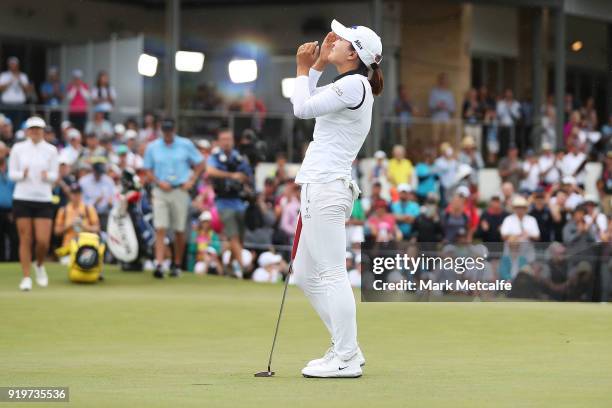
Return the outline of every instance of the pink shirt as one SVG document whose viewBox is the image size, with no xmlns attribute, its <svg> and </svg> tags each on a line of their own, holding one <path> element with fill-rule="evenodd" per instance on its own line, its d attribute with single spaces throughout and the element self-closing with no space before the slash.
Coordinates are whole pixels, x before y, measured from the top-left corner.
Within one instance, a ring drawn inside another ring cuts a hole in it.
<svg viewBox="0 0 612 408">
<path fill-rule="evenodd" d="M 87 84 L 81 83 L 78 87 L 71 83 L 68 87 L 68 99 L 70 100 L 69 107 L 69 111 L 77 113 L 87 112 L 88 105 L 88 101 L 90 97 L 90 93 Z"/>
</svg>

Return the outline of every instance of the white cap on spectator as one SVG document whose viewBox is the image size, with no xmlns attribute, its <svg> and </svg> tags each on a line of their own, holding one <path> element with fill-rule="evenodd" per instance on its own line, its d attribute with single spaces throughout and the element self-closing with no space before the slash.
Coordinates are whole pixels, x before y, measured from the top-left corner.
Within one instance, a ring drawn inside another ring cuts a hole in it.
<svg viewBox="0 0 612 408">
<path fill-rule="evenodd" d="M 524 197 L 520 195 L 516 195 L 512 200 L 512 207 L 528 207 L 528 202 Z"/>
<path fill-rule="evenodd" d="M 83 74 L 83 71 L 80 69 L 74 69 L 72 72 L 72 76 L 76 78 L 82 78 Z"/>
<path fill-rule="evenodd" d="M 456 189 L 455 194 L 456 194 L 462 197 L 467 198 L 470 196 L 470 192 L 468 187 L 464 185 L 461 185 Z"/>
<path fill-rule="evenodd" d="M 196 143 L 196 144 L 198 148 L 207 149 L 211 148 L 211 144 L 209 140 L 205 139 L 199 139 Z"/>
<path fill-rule="evenodd" d="M 412 192 L 413 190 L 411 185 L 406 183 L 400 183 L 397 188 L 398 192 Z"/>
<path fill-rule="evenodd" d="M 114 130 L 115 134 L 118 134 L 123 135 L 126 131 L 126 130 L 125 126 L 121 123 L 117 123 L 116 125 L 115 123 Z"/>
<path fill-rule="evenodd" d="M 592 194 L 586 194 L 584 198 L 584 203 L 590 203 L 597 204 L 599 203 L 599 199 L 596 195 Z"/>
<path fill-rule="evenodd" d="M 26 121 L 24 125 L 24 129 L 28 129 L 37 127 L 39 128 L 43 128 L 47 127 L 45 122 L 42 118 L 35 116 L 33 116 L 26 120 Z"/>
<path fill-rule="evenodd" d="M 345 258 L 347 259 L 351 259 L 351 260 L 353 259 L 353 255 L 350 251 L 346 251 Z"/>
<path fill-rule="evenodd" d="M 543 151 L 547 151 L 552 150 L 552 144 L 548 142 L 543 142 L 542 145 L 542 149 Z"/>
<path fill-rule="evenodd" d="M 458 168 L 455 180 L 457 183 L 462 180 L 462 179 L 471 175 L 473 170 L 471 166 L 467 164 L 463 163 L 461 163 Z"/>
<path fill-rule="evenodd" d="M 18 58 L 14 56 L 11 56 L 7 58 L 7 62 L 10 63 L 15 63 L 19 64 L 19 62 L 20 62 Z"/>
<path fill-rule="evenodd" d="M 264 267 L 268 266 L 273 264 L 280 263 L 282 259 L 281 255 L 272 253 L 272 252 L 267 251 L 265 252 L 264 252 L 259 256 L 258 261 L 259 266 Z"/>
<path fill-rule="evenodd" d="M 63 164 L 70 165 L 72 164 L 69 158 L 65 155 L 60 154 L 58 160 L 59 164 L 61 165 Z"/>
<path fill-rule="evenodd" d="M 66 121 L 62 121 L 60 127 L 62 131 L 66 130 L 68 128 L 72 127 L 72 123 L 70 121 L 64 120 Z"/>
<path fill-rule="evenodd" d="M 576 179 L 572 176 L 566 176 L 562 178 L 562 184 L 566 184 L 575 185 L 576 183 Z"/>
<path fill-rule="evenodd" d="M 67 135 L 68 139 L 81 139 L 81 134 L 78 129 L 72 128 L 68 130 Z"/>
<path fill-rule="evenodd" d="M 200 222 L 207 221 L 211 221 L 212 219 L 212 215 L 210 211 L 203 211 L 198 218 L 198 219 Z"/>
<path fill-rule="evenodd" d="M 387 157 L 385 152 L 381 150 L 379 150 L 375 152 L 374 157 L 376 159 L 385 159 Z"/>
<path fill-rule="evenodd" d="M 137 138 L 138 135 L 136 131 L 132 129 L 127 129 L 123 135 L 125 140 L 128 140 Z"/>
</svg>

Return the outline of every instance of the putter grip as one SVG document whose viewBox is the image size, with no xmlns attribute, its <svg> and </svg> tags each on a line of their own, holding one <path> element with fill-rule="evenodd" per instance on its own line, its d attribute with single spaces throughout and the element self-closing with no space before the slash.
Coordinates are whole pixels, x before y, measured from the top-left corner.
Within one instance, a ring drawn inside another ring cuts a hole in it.
<svg viewBox="0 0 612 408">
<path fill-rule="evenodd" d="M 295 258 L 297 251 L 300 237 L 302 228 L 302 221 L 301 214 L 298 214 L 298 220 L 295 233 L 293 244 L 292 247 L 291 258 L 292 262 Z"/>
</svg>

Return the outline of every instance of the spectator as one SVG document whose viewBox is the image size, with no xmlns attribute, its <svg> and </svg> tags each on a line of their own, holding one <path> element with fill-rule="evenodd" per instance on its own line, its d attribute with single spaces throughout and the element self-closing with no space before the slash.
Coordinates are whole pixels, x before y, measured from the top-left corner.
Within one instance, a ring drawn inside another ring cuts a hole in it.
<svg viewBox="0 0 612 408">
<path fill-rule="evenodd" d="M 566 122 L 564 126 L 564 142 L 567 146 L 569 140 L 574 133 L 577 133 L 581 126 L 582 117 L 580 111 L 576 110 L 571 112 L 571 114 L 569 117 L 569 121 Z"/>
<path fill-rule="evenodd" d="M 175 135 L 175 122 L 172 118 L 163 119 L 161 126 L 164 137 L 155 140 L 147 145 L 144 157 L 144 168 L 148 171 L 148 175 L 154 186 L 153 195 L 153 222 L 156 230 L 155 249 L 155 266 L 154 277 L 160 279 L 164 277 L 163 266 L 165 255 L 165 243 L 166 233 L 171 229 L 174 233 L 174 257 L 169 276 L 176 277 L 180 276 L 185 246 L 185 233 L 190 199 L 189 192 L 194 186 L 204 168 L 205 164 L 201 155 L 193 143 L 188 139 Z"/>
<path fill-rule="evenodd" d="M 478 187 L 480 169 L 484 168 L 484 162 L 480 153 L 477 148 L 476 142 L 472 136 L 465 136 L 461 143 L 462 150 L 459 153 L 457 162 L 469 165 L 472 170 L 469 177 L 469 182 L 471 186 Z"/>
<path fill-rule="evenodd" d="M 209 211 L 203 211 L 198 218 L 198 226 L 192 233 L 192 240 L 195 250 L 195 258 L 196 262 L 194 268 L 194 273 L 201 274 L 213 273 L 218 274 L 222 272 L 220 266 L 219 255 L 221 252 L 221 243 L 217 234 L 211 227 L 212 215 Z"/>
<path fill-rule="evenodd" d="M 394 216 L 388 212 L 388 206 L 386 201 L 382 199 L 378 199 L 373 205 L 374 213 L 368 218 L 367 223 L 369 233 L 375 242 L 381 242 L 385 243 L 400 240 L 402 236 L 401 232 L 398 228 Z"/>
<path fill-rule="evenodd" d="M 569 265 L 566 254 L 566 248 L 560 242 L 554 242 L 547 248 L 547 261 L 543 266 L 541 277 L 542 282 L 547 293 L 553 300 L 566 300 L 564 294 L 566 291 L 567 286 Z"/>
<path fill-rule="evenodd" d="M 259 267 L 253 272 L 252 279 L 254 282 L 267 283 L 277 283 L 282 277 L 281 269 L 282 257 L 281 255 L 266 251 L 261 254 L 258 259 Z"/>
<path fill-rule="evenodd" d="M 478 93 L 475 88 L 471 88 L 468 92 L 462 107 L 462 117 L 464 121 L 464 132 L 467 137 L 471 137 L 474 142 L 476 151 L 481 151 L 482 141 L 482 123 L 484 119 L 485 108 L 478 98 Z"/>
<path fill-rule="evenodd" d="M 248 113 L 252 114 L 252 121 L 251 126 L 255 131 L 259 133 L 263 129 L 263 125 L 265 118 L 267 110 L 263 100 L 256 97 L 254 93 L 250 90 L 246 90 L 243 98 L 240 103 L 240 111 L 243 113 Z"/>
<path fill-rule="evenodd" d="M 299 197 L 300 193 L 298 185 L 292 182 L 291 182 L 286 185 L 282 196 L 279 201 L 276 209 L 277 217 L 279 221 L 279 227 L 283 234 L 287 239 L 286 244 L 293 242 L 295 231 L 297 224 L 298 216 L 300 209 L 300 199 Z"/>
<path fill-rule="evenodd" d="M 144 116 L 143 123 L 143 127 L 139 130 L 138 135 L 138 143 L 149 142 L 156 139 L 159 134 L 157 126 L 156 126 L 158 121 L 155 115 L 151 112 L 147 112 Z"/>
<path fill-rule="evenodd" d="M 66 98 L 68 101 L 69 120 L 81 133 L 84 132 L 87 119 L 88 105 L 91 96 L 88 85 L 82 80 L 83 73 L 79 68 L 72 71 L 72 79 L 67 88 Z"/>
<path fill-rule="evenodd" d="M 506 217 L 503 222 L 500 230 L 503 240 L 509 242 L 525 242 L 536 241 L 540 239 L 540 231 L 536 219 L 527 213 L 528 209 L 528 203 L 526 199 L 521 196 L 515 196 L 512 202 L 514 213 Z"/>
<path fill-rule="evenodd" d="M 565 190 L 560 189 L 553 193 L 553 196 L 550 200 L 549 207 L 551 211 L 552 221 L 552 229 L 553 241 L 563 242 L 563 230 L 570 216 L 570 212 L 567 206 L 567 194 Z"/>
<path fill-rule="evenodd" d="M 5 144 L 0 141 L 0 262 L 9 261 L 13 262 L 18 260 L 18 237 L 14 219 L 12 214 L 13 202 L 13 194 L 15 186 L 15 182 L 9 178 L 9 173 L 8 158 L 9 150 Z"/>
<path fill-rule="evenodd" d="M 107 173 L 106 160 L 97 159 L 90 164 L 93 171 L 79 179 L 79 184 L 82 190 L 83 200 L 86 205 L 90 205 L 94 207 L 100 220 L 101 229 L 105 231 L 110 211 L 114 202 L 116 191 L 115 184 L 112 179 Z"/>
<path fill-rule="evenodd" d="M 486 85 L 483 85 L 479 88 L 478 93 L 478 100 L 480 104 L 485 111 L 488 110 L 495 110 L 496 106 L 496 102 L 495 100 L 490 94 Z"/>
<path fill-rule="evenodd" d="M 459 164 L 454 154 L 454 150 L 449 143 L 445 142 L 440 145 L 440 150 L 441 156 L 436 159 L 434 163 L 435 172 L 439 175 L 440 185 L 440 193 L 441 201 L 443 206 L 449 201 L 455 182 Z"/>
<path fill-rule="evenodd" d="M 556 157 L 552 151 L 552 144 L 545 142 L 542 145 L 542 152 L 538 159 L 538 165 L 540 174 L 541 182 L 545 189 L 550 189 L 553 185 L 558 184 L 561 178 L 561 174 Z"/>
<path fill-rule="evenodd" d="M 104 71 L 100 71 L 97 78 L 95 87 L 92 90 L 92 101 L 94 104 L 94 108 L 96 112 L 101 112 L 104 119 L 109 119 L 110 112 L 113 110 L 117 96 L 115 90 L 111 85 L 109 80 L 108 73 Z"/>
<path fill-rule="evenodd" d="M 415 168 L 415 172 L 417 180 L 417 187 L 416 191 L 417 197 L 420 203 L 424 202 L 427 197 L 431 194 L 437 194 L 439 190 L 438 181 L 438 176 L 435 168 L 433 164 L 435 153 L 433 149 L 425 148 L 423 154 L 423 161 L 418 163 Z"/>
<path fill-rule="evenodd" d="M 113 136 L 113 126 L 109 121 L 105 119 L 106 112 L 97 105 L 94 109 L 94 115 L 93 120 L 88 122 L 84 132 L 88 135 L 94 134 L 98 139 L 101 139 Z"/>
<path fill-rule="evenodd" d="M 479 226 L 477 231 L 476 236 L 482 239 L 483 242 L 494 243 L 502 242 L 502 238 L 500 230 L 503 221 L 509 214 L 505 209 L 502 203 L 501 194 L 494 194 L 490 200 L 487 208 L 483 213 L 480 218 Z"/>
<path fill-rule="evenodd" d="M 448 243 L 456 243 L 458 239 L 461 235 L 467 234 L 470 226 L 469 218 L 465 211 L 465 199 L 458 194 L 454 194 L 451 199 L 442 219 L 442 224 L 444 232 L 444 241 Z"/>
<path fill-rule="evenodd" d="M 370 182 L 377 181 L 384 183 L 388 183 L 387 176 L 388 172 L 387 165 L 387 157 L 385 152 L 381 150 L 377 150 L 374 155 L 375 162 L 370 174 L 369 178 Z"/>
<path fill-rule="evenodd" d="M 16 141 L 13 133 L 13 129 L 12 124 L 9 118 L 2 114 L 0 114 L 0 139 L 6 146 L 6 147 L 10 149 Z"/>
<path fill-rule="evenodd" d="M 521 181 L 519 186 L 521 191 L 526 191 L 532 193 L 536 191 L 540 185 L 541 173 L 540 167 L 538 162 L 538 158 L 533 150 L 528 149 L 525 155 L 526 159 L 523 164 L 522 172 L 524 177 Z"/>
<path fill-rule="evenodd" d="M 276 155 L 276 167 L 273 176 L 275 180 L 276 186 L 281 186 L 291 178 L 288 173 L 286 156 L 284 152 L 278 152 Z"/>
<path fill-rule="evenodd" d="M 609 151 L 612 150 L 612 113 L 611 113 L 608 118 L 608 122 L 603 125 L 601 130 L 604 147 L 605 151 Z"/>
<path fill-rule="evenodd" d="M 487 163 L 492 164 L 497 162 L 500 147 L 499 140 L 499 121 L 497 117 L 496 110 L 493 108 L 489 108 L 485 110 L 484 121 L 485 143 L 484 145 L 486 153 Z"/>
<path fill-rule="evenodd" d="M 359 248 L 361 243 L 365 241 L 365 235 L 364 226 L 366 219 L 366 215 L 363 206 L 363 199 L 360 197 L 354 201 L 350 218 L 349 218 L 346 223 L 347 247 L 352 248 L 356 247 Z"/>
<path fill-rule="evenodd" d="M 401 184 L 398 186 L 399 200 L 391 204 L 391 211 L 395 218 L 400 231 L 404 240 L 409 240 L 412 230 L 412 225 L 420 212 L 420 207 L 416 200 L 416 198 L 412 188 L 409 184 Z"/>
<path fill-rule="evenodd" d="M 405 148 L 400 145 L 393 146 L 393 157 L 389 160 L 388 167 L 388 179 L 392 186 L 396 187 L 401 184 L 414 184 L 414 176 L 415 178 L 413 163 L 405 157 Z"/>
<path fill-rule="evenodd" d="M 9 57 L 7 60 L 7 66 L 8 70 L 0 74 L 0 84 L 1 102 L 6 108 L 4 113 L 11 121 L 14 128 L 20 129 L 24 116 L 28 113 L 24 110 L 28 94 L 31 88 L 27 75 L 20 71 L 19 59 L 15 57 Z"/>
<path fill-rule="evenodd" d="M 514 99 L 512 90 L 506 89 L 504 93 L 504 98 L 498 101 L 496 109 L 496 113 L 500 123 L 501 127 L 500 129 L 499 140 L 500 145 L 499 152 L 500 157 L 505 156 L 508 150 L 510 145 L 516 144 L 516 131 L 515 127 L 521 116 L 521 107 L 519 102 Z"/>
<path fill-rule="evenodd" d="M 548 207 L 546 195 L 543 190 L 540 188 L 533 193 L 533 203 L 529 212 L 529 215 L 536 219 L 540 233 L 539 242 L 550 242 L 553 237 L 553 217 L 550 208 Z"/>
<path fill-rule="evenodd" d="M 34 233 L 36 263 L 34 267 L 36 275 L 36 281 L 39 286 L 44 287 L 48 286 L 48 279 L 44 264 L 45 257 L 48 253 L 54 207 L 52 203 L 52 186 L 58 176 L 58 156 L 57 149 L 43 140 L 43 128 L 47 125 L 40 117 L 30 117 L 25 124 L 26 140 L 15 145 L 10 153 L 9 170 L 9 177 L 16 182 L 13 197 L 13 212 L 16 220 L 20 243 L 19 256 L 24 276 L 19 286 L 22 291 L 32 290 L 32 281 L 30 275 L 32 256 L 32 234 Z"/>
<path fill-rule="evenodd" d="M 82 191 L 81 186 L 77 183 L 70 185 L 70 198 L 68 203 L 59 209 L 55 219 L 54 231 L 56 235 L 62 237 L 62 246 L 65 247 L 69 246 L 71 240 L 77 237 L 80 232 L 85 232 L 98 233 L 100 230 L 100 222 L 95 208 L 91 205 L 85 204 L 82 197 Z"/>
<path fill-rule="evenodd" d="M 597 242 L 605 241 L 607 235 L 608 223 L 609 221 L 607 216 L 599 210 L 598 201 L 597 196 L 589 194 L 585 196 L 583 204 L 586 212 L 584 219 L 588 226 L 592 228 Z"/>
<path fill-rule="evenodd" d="M 510 182 L 516 191 L 524 175 L 523 166 L 519 158 L 518 149 L 515 145 L 508 146 L 507 156 L 500 160 L 498 167 L 499 174 L 502 182 Z"/>
<path fill-rule="evenodd" d="M 102 159 L 107 160 L 108 158 L 105 150 L 100 144 L 99 140 L 95 134 L 91 133 L 86 135 L 86 140 L 85 147 L 81 150 L 77 163 L 81 168 L 85 165 L 91 165 L 95 161 L 99 161 Z"/>
<path fill-rule="evenodd" d="M 395 100 L 393 105 L 394 109 L 394 114 L 397 118 L 399 122 L 398 131 L 398 139 L 401 145 L 406 146 L 408 139 L 408 134 L 410 126 L 412 122 L 412 117 L 416 114 L 416 110 L 412 102 L 405 85 L 399 85 L 397 91 L 397 99 Z"/>
<path fill-rule="evenodd" d="M 428 243 L 440 242 L 444 237 L 444 231 L 441 222 L 438 205 L 438 199 L 436 193 L 429 193 L 425 200 L 424 204 L 421 208 L 420 213 L 415 220 L 412 226 L 413 230 L 413 241 Z"/>
<path fill-rule="evenodd" d="M 47 107 L 51 109 L 50 116 L 50 124 L 56 131 L 59 130 L 62 119 L 62 113 L 60 106 L 63 101 L 65 90 L 64 86 L 60 81 L 58 68 L 55 66 L 49 67 L 47 80 L 41 85 L 40 89 L 41 101 Z"/>
<path fill-rule="evenodd" d="M 563 176 L 568 176 L 574 178 L 581 189 L 584 189 L 586 174 L 585 168 L 588 161 L 587 155 L 579 150 L 576 143 L 570 140 L 567 145 L 567 152 L 564 156 L 560 164 L 560 167 L 563 173 Z"/>
<path fill-rule="evenodd" d="M 128 168 L 136 171 L 142 169 L 143 165 L 143 158 L 139 155 L 134 153 L 129 149 L 127 145 L 118 145 L 115 151 L 117 158 L 117 162 L 114 164 L 117 164 L 121 170 Z M 134 132 L 133 129 L 129 131 Z"/>
<path fill-rule="evenodd" d="M 575 253 L 578 252 L 578 248 L 583 249 L 596 242 L 596 234 L 593 226 L 588 224 L 585 218 L 586 212 L 584 206 L 578 206 L 573 211 L 571 220 L 563 227 L 563 243 L 568 246 L 572 246 Z"/>
<path fill-rule="evenodd" d="M 245 222 L 244 216 L 246 208 L 244 196 L 251 193 L 252 170 L 247 161 L 234 147 L 234 136 L 231 130 L 221 129 L 217 138 L 219 149 L 209 157 L 207 175 L 212 181 L 216 196 L 215 203 L 219 212 L 224 225 L 224 234 L 229 241 L 232 257 L 232 265 L 234 276 L 241 277 L 246 266 L 242 262 L 242 241 L 244 236 Z"/>
<path fill-rule="evenodd" d="M 70 128 L 67 132 L 68 144 L 61 150 L 59 159 L 71 166 L 74 165 L 81 155 L 83 148 L 81 142 L 81 133 L 75 128 Z"/>
<path fill-rule="evenodd" d="M 376 181 L 372 185 L 370 193 L 370 197 L 363 198 L 361 201 L 363 205 L 363 207 L 366 212 L 366 218 L 371 216 L 375 210 L 374 205 L 378 200 L 382 200 L 387 202 L 387 198 L 383 197 L 382 187 L 381 183 Z"/>
<path fill-rule="evenodd" d="M 448 79 L 446 73 L 439 73 L 437 80 L 437 84 L 431 91 L 429 97 L 429 105 L 432 121 L 432 135 L 433 143 L 437 144 L 448 139 L 450 135 L 450 129 L 449 125 L 451 118 L 455 111 L 455 102 L 454 97 L 448 88 Z"/>
<path fill-rule="evenodd" d="M 550 145 L 552 149 L 556 144 L 556 110 L 554 102 L 554 95 L 548 95 L 546 102 L 541 109 L 541 123 L 542 129 L 541 136 L 542 146 L 546 143 Z"/>
<path fill-rule="evenodd" d="M 612 216 L 612 150 L 608 150 L 606 154 L 604 165 L 600 179 L 597 182 L 597 186 L 600 197 L 602 205 L 603 212 L 608 216 Z"/>
</svg>

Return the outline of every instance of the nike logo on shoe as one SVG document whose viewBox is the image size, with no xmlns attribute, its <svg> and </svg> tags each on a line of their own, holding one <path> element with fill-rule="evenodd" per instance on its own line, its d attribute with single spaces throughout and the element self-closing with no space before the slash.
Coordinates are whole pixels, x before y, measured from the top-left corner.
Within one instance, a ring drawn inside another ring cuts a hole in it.
<svg viewBox="0 0 612 408">
<path fill-rule="evenodd" d="M 339 370 L 343 370 L 349 367 L 347 366 L 349 365 L 342 367 L 338 367 Z"/>
</svg>

